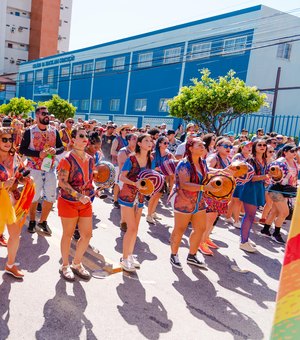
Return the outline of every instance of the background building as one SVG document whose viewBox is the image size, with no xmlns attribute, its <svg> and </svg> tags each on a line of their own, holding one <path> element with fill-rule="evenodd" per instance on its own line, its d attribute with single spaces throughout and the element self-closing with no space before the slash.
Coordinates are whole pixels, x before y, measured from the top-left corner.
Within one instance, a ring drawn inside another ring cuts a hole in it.
<svg viewBox="0 0 300 340">
<path fill-rule="evenodd" d="M 29 60 L 36 59 L 68 51 L 69 43 L 70 27 L 72 4 L 72 0 L 0 0 L 0 75 L 9 74 L 14 78 L 13 74 L 17 73 L 18 69 L 18 65 Z"/>
<path fill-rule="evenodd" d="M 268 7 L 259 5 L 241 10 L 148 33 L 25 63 L 20 66 L 19 75 L 19 95 L 38 101 L 48 100 L 53 94 L 57 94 L 73 103 L 78 109 L 78 115 L 94 115 L 100 120 L 107 120 L 112 118 L 119 123 L 126 121 L 138 126 L 147 123 L 154 125 L 160 124 L 162 120 L 170 126 L 174 124 L 173 119 L 168 117 L 167 101 L 178 93 L 181 86 L 191 84 L 191 79 L 199 76 L 199 69 L 210 68 L 213 77 L 226 74 L 230 69 L 234 69 L 238 77 L 246 81 L 247 85 L 254 85 L 261 89 L 267 89 L 271 106 L 268 112 L 272 109 L 273 93 L 278 67 L 281 67 L 280 86 L 292 89 L 278 92 L 276 113 L 287 114 L 300 114 L 299 89 L 293 89 L 299 83 L 300 57 L 300 45 L 299 38 L 300 18 L 276 10 Z"/>
</svg>

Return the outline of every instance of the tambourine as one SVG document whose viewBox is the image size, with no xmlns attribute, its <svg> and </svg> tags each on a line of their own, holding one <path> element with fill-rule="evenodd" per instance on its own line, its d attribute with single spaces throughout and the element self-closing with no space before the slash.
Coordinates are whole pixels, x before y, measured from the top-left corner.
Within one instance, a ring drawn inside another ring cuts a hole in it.
<svg viewBox="0 0 300 340">
<path fill-rule="evenodd" d="M 148 178 L 143 178 L 138 180 L 139 186 L 140 184 L 139 191 L 140 193 L 147 196 L 151 196 L 153 193 L 155 188 L 153 182 Z"/>
<path fill-rule="evenodd" d="M 94 182 L 97 187 L 106 188 L 108 188 L 114 185 L 115 179 L 115 168 L 113 164 L 109 162 L 105 161 L 101 161 L 98 166 L 97 165 L 93 171 L 93 178 Z"/>
<path fill-rule="evenodd" d="M 235 177 L 236 185 L 238 186 L 243 185 L 251 180 L 255 174 L 254 167 L 253 169 L 252 165 L 247 162 L 243 162 L 244 165 L 246 165 L 248 170 L 247 173 L 242 176 L 237 177 L 233 176 Z"/>
<path fill-rule="evenodd" d="M 147 169 L 142 171 L 141 171 L 138 177 L 138 179 L 150 179 L 152 182 L 154 186 L 154 189 L 153 194 L 157 193 L 161 191 L 164 185 L 164 176 L 154 170 Z"/>
<path fill-rule="evenodd" d="M 248 172 L 248 168 L 247 163 L 239 160 L 235 160 L 237 161 L 233 161 L 227 168 L 228 169 L 231 171 L 232 175 L 236 178 L 236 177 L 240 177 L 245 176 Z"/>
<path fill-rule="evenodd" d="M 230 199 L 231 196 L 236 186 L 234 177 L 223 173 L 209 173 L 203 182 L 205 195 L 216 200 L 225 200 Z"/>
<path fill-rule="evenodd" d="M 161 164 L 160 169 L 163 174 L 163 175 L 168 176 L 174 175 L 175 173 L 175 171 L 178 161 L 177 161 L 173 159 L 169 159 L 167 160 L 166 160 Z"/>
<path fill-rule="evenodd" d="M 276 183 L 281 182 L 283 178 L 287 176 L 288 172 L 288 168 L 286 164 L 286 163 L 281 162 L 277 161 L 272 161 L 267 167 L 266 173 L 271 177 L 271 181 L 274 183 Z"/>
</svg>

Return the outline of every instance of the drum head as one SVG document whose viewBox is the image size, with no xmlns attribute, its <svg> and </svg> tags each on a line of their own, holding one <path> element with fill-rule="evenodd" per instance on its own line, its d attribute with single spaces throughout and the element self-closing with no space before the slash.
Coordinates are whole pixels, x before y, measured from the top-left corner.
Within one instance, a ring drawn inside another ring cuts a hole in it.
<svg viewBox="0 0 300 340">
<path fill-rule="evenodd" d="M 146 178 L 144 179 L 140 179 L 139 181 L 140 187 L 139 192 L 144 195 L 149 196 L 153 194 L 154 190 L 154 185 L 152 181 L 150 179 Z"/>
<path fill-rule="evenodd" d="M 99 165 L 95 168 L 93 172 L 93 176 L 94 182 L 97 187 L 103 187 L 107 188 L 113 185 L 114 184 L 115 176 L 115 170 L 114 166 L 110 163 L 105 161 L 101 161 Z"/>
</svg>

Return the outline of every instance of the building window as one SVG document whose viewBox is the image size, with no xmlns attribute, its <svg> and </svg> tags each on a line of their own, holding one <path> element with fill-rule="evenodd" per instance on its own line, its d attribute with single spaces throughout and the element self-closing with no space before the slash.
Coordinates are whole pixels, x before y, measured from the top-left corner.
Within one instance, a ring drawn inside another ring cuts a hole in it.
<svg viewBox="0 0 300 340">
<path fill-rule="evenodd" d="M 27 82 L 30 82 L 28 83 L 33 82 L 33 72 L 31 72 L 27 74 Z"/>
<path fill-rule="evenodd" d="M 111 99 L 110 104 L 110 111 L 119 111 L 120 107 L 120 99 Z"/>
<path fill-rule="evenodd" d="M 176 47 L 178 48 L 173 48 L 165 50 L 164 53 L 164 64 L 175 63 L 180 61 L 181 47 Z"/>
<path fill-rule="evenodd" d="M 101 111 L 102 105 L 102 100 L 100 99 L 94 99 L 92 103 L 92 110 L 95 111 Z"/>
<path fill-rule="evenodd" d="M 47 83 L 48 85 L 52 85 L 54 81 L 54 69 L 50 69 L 49 71 L 48 69 Z"/>
<path fill-rule="evenodd" d="M 13 48 L 13 44 L 12 43 L 8 43 L 7 46 L 9 48 Z"/>
<path fill-rule="evenodd" d="M 72 105 L 77 108 L 79 107 L 79 100 L 71 100 Z"/>
<path fill-rule="evenodd" d="M 24 74 L 20 74 L 20 78 L 19 79 L 20 83 L 26 82 L 25 81 L 25 74 L 23 73 Z"/>
<path fill-rule="evenodd" d="M 120 57 L 118 58 L 114 58 L 113 61 L 113 70 L 123 70 L 125 67 L 125 57 Z"/>
<path fill-rule="evenodd" d="M 223 55 L 242 54 L 246 53 L 245 52 L 246 45 L 247 41 L 247 37 L 245 35 L 244 37 L 240 37 L 229 39 L 224 40 L 223 51 Z"/>
<path fill-rule="evenodd" d="M 38 71 L 36 72 L 36 76 L 34 77 L 36 77 L 36 81 L 42 81 L 43 79 L 43 70 Z"/>
<path fill-rule="evenodd" d="M 277 58 L 285 59 L 289 60 L 290 58 L 292 46 L 292 44 L 288 43 L 278 44 L 277 54 Z"/>
<path fill-rule="evenodd" d="M 82 64 L 78 64 L 80 65 L 74 65 L 73 68 L 73 75 L 80 75 L 82 72 Z"/>
<path fill-rule="evenodd" d="M 81 103 L 81 110 L 89 110 L 89 101 L 87 98 L 86 100 L 82 100 Z"/>
<path fill-rule="evenodd" d="M 106 68 L 106 60 L 99 60 L 101 61 L 96 61 L 95 68 L 95 72 L 104 72 Z"/>
<path fill-rule="evenodd" d="M 93 69 L 93 64 L 92 62 L 90 63 L 83 64 L 83 74 L 87 74 L 92 73 Z"/>
<path fill-rule="evenodd" d="M 150 53 L 142 53 L 138 55 L 138 68 L 150 67 L 152 66 L 153 52 L 148 52 Z"/>
<path fill-rule="evenodd" d="M 191 51 L 191 55 L 190 59 L 194 60 L 195 59 L 207 58 L 210 57 L 211 49 L 211 42 L 204 42 L 206 43 L 201 43 L 193 44 L 192 47 Z"/>
<path fill-rule="evenodd" d="M 147 99 L 137 99 L 135 100 L 134 109 L 136 111 L 140 111 L 145 112 L 147 107 Z"/>
<path fill-rule="evenodd" d="M 159 112 L 169 112 L 169 108 L 168 101 L 172 98 L 161 98 L 159 102 Z"/>
<path fill-rule="evenodd" d="M 65 66 L 61 68 L 61 77 L 67 77 L 69 76 L 70 68 L 69 66 Z"/>
</svg>

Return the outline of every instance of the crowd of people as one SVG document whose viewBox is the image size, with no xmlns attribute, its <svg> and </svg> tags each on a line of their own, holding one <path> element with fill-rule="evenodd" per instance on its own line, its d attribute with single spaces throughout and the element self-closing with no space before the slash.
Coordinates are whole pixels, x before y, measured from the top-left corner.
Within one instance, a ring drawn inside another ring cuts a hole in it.
<svg viewBox="0 0 300 340">
<path fill-rule="evenodd" d="M 167 129 L 166 124 L 154 127 L 148 125 L 138 128 L 129 124 L 116 125 L 112 120 L 102 124 L 96 120 L 85 121 L 71 118 L 61 122 L 48 112 L 47 106 L 36 108 L 35 118 L 0 117 L 0 201 L 2 210 L 4 200 L 8 197 L 10 214 L 0 214 L 0 245 L 7 248 L 8 254 L 5 272 L 17 278 L 23 278 L 24 274 L 15 261 L 19 245 L 20 234 L 26 219 L 16 217 L 13 210 L 18 200 L 18 193 L 28 182 L 35 186 L 35 191 L 29 210 L 27 229 L 29 233 L 39 232 L 51 237 L 52 231 L 47 219 L 56 200 L 63 231 L 61 242 L 62 265 L 59 272 L 67 281 L 74 281 L 76 275 L 86 280 L 90 279 L 90 273 L 82 264 L 82 259 L 88 247 L 92 232 L 93 199 L 104 194 L 94 186 L 94 172 L 103 161 L 110 162 L 114 167 L 116 173 L 112 193 L 112 209 L 121 209 L 120 228 L 123 233 L 123 252 L 120 264 L 124 271 L 132 272 L 141 267 L 138 258 L 133 254 L 143 208 L 146 202 L 147 207 L 146 222 L 155 225 L 162 217 L 156 211 L 162 196 L 169 197 L 162 202 L 174 211 L 174 226 L 170 240 L 170 263 L 177 268 L 182 268 L 178 253 L 182 237 L 187 227 L 191 223 L 190 245 L 187 263 L 202 268 L 206 268 L 205 262 L 197 257 L 198 250 L 207 257 L 213 255 L 213 250 L 220 247 L 209 237 L 219 217 L 241 230 L 240 249 L 247 252 L 256 252 L 255 246 L 249 238 L 258 208 L 263 211 L 259 222 L 262 226 L 261 235 L 272 238 L 276 243 L 285 244 L 280 230 L 290 212 L 291 197 L 295 195 L 300 165 L 300 150 L 293 138 L 280 135 L 274 132 L 267 133 L 260 127 L 252 137 L 244 128 L 237 137 L 231 130 L 221 136 L 201 131 L 195 123 L 188 123 L 184 129 L 181 124 L 177 130 Z M 232 178 L 231 166 L 235 161 L 246 162 L 255 172 L 249 181 L 234 187 L 233 193 L 226 200 L 216 199 L 206 192 L 215 190 L 207 180 L 209 175 L 218 174 Z M 164 174 L 164 184 L 160 190 L 148 195 L 144 193 L 139 175 L 147 169 L 162 175 L 164 164 L 172 165 L 175 171 Z M 269 164 L 277 161 L 284 169 L 284 176 L 277 184 L 273 181 L 267 170 Z M 76 252 L 71 264 L 69 259 L 72 237 L 77 240 Z M 29 169 L 31 174 L 25 174 L 19 169 Z M 37 208 L 41 212 L 38 222 L 36 216 Z"/>
</svg>

